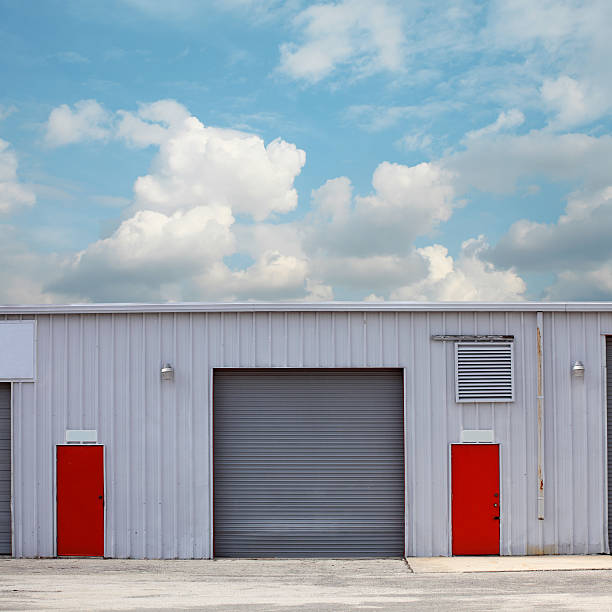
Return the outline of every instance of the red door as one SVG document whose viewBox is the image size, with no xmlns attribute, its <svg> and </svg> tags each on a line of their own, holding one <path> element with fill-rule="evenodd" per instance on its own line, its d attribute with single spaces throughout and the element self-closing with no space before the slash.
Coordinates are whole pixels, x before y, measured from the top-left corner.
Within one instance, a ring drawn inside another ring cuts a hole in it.
<svg viewBox="0 0 612 612">
<path fill-rule="evenodd" d="M 103 446 L 75 446 L 64 445 L 57 448 L 57 556 L 104 556 L 104 487 Z"/>
<path fill-rule="evenodd" d="M 495 444 L 455 444 L 451 446 L 452 500 L 451 506 L 452 516 L 452 555 L 500 555 L 500 545 L 499 445 Z"/>
</svg>

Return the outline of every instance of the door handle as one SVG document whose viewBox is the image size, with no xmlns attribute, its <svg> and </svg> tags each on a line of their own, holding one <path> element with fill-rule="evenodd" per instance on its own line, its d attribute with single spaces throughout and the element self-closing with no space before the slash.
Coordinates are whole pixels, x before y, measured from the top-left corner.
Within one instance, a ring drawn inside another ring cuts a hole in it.
<svg viewBox="0 0 612 612">
<path fill-rule="evenodd" d="M 492 518 L 495 520 L 500 520 L 500 517 L 498 516 L 496 516 Z"/>
<path fill-rule="evenodd" d="M 99 500 L 102 500 L 103 498 L 102 494 L 101 496 L 100 494 L 98 497 Z"/>
</svg>

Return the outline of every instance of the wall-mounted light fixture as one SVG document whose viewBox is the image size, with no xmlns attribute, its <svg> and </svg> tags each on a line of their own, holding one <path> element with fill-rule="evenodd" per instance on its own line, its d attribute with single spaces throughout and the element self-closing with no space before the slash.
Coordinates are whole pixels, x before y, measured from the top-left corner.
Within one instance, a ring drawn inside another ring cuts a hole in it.
<svg viewBox="0 0 612 612">
<path fill-rule="evenodd" d="M 578 361 L 573 361 L 571 367 L 571 373 L 573 377 L 584 377 L 585 366 L 584 365 L 581 361 L 577 360 Z"/>
<path fill-rule="evenodd" d="M 173 381 L 174 379 L 174 370 L 172 366 L 168 363 L 166 363 L 161 369 L 160 373 L 162 382 L 163 381 Z"/>
</svg>

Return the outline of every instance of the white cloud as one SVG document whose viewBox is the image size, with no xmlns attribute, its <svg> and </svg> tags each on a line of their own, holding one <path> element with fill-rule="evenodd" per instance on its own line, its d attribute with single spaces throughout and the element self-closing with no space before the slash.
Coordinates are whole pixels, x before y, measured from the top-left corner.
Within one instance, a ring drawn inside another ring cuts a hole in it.
<svg viewBox="0 0 612 612">
<path fill-rule="evenodd" d="M 392 290 L 427 275 L 427 268 L 422 259 L 411 246 L 408 254 L 402 256 L 398 255 L 381 255 L 373 254 L 361 256 L 327 257 L 312 256 L 311 261 L 311 267 L 313 274 L 344 295 L 355 296 L 361 296 L 369 292 L 374 291 L 380 294 L 387 294 Z"/>
<path fill-rule="evenodd" d="M 512 109 L 507 112 L 501 112 L 498 116 L 495 122 L 480 129 L 466 133 L 466 139 L 476 139 L 494 135 L 502 131 L 516 127 L 524 123 L 525 118 L 522 112 L 517 109 Z"/>
<path fill-rule="evenodd" d="M 50 292 L 73 299 L 124 300 L 271 299 L 275 296 L 305 300 L 310 295 L 329 296 L 331 289 L 310 276 L 309 266 L 291 229 L 261 222 L 272 214 L 288 212 L 298 204 L 293 182 L 305 162 L 305 154 L 294 145 L 278 139 L 267 144 L 258 136 L 238 131 L 207 127 L 174 100 L 164 100 L 140 106 L 136 113 L 121 111 L 115 124 L 115 136 L 134 146 L 158 145 L 159 149 L 152 162 L 150 173 L 135 180 L 131 215 L 109 237 L 91 244 L 64 266 L 61 277 L 48 285 Z M 224 263 L 225 256 L 250 252 L 253 256 L 253 264 L 233 270 Z M 237 226 L 234 219 L 236 214 L 249 216 L 255 221 Z M 235 232 L 242 237 L 237 243 Z"/>
<path fill-rule="evenodd" d="M 579 192 L 570 196 L 565 212 L 553 223 L 536 222 L 526 219 L 515 222 L 493 247 L 485 255 L 493 264 L 504 266 L 513 265 L 520 271 L 552 274 L 557 276 L 544 295 L 551 299 L 610 299 L 612 295 L 612 286 L 609 282 L 612 269 L 612 242 L 609 237 L 612 226 L 612 185 L 594 192 Z"/>
<path fill-rule="evenodd" d="M 547 79 L 542 84 L 541 93 L 542 99 L 547 109 L 554 111 L 556 114 L 550 122 L 551 126 L 557 129 L 569 128 L 596 119 L 607 112 L 610 108 L 611 103 L 608 96 L 612 92 L 612 88 L 608 91 L 599 87 L 593 87 L 563 74 L 555 80 Z"/>
<path fill-rule="evenodd" d="M 136 113 L 121 110 L 117 112 L 118 119 L 116 129 L 116 136 L 132 146 L 139 147 L 145 147 L 151 145 L 161 145 L 169 136 L 169 131 L 175 131 L 182 128 L 191 115 L 185 107 L 174 100 L 168 99 L 141 105 Z"/>
<path fill-rule="evenodd" d="M 7 304 L 13 304 L 52 303 L 57 297 L 44 291 L 43 284 L 56 276 L 60 268 L 61 262 L 57 256 L 48 254 L 41 255 L 32 252 L 24 242 L 19 239 L 18 233 L 14 227 L 0 224 L 0 260 L 2 264 L 0 268 L 0 303 Z"/>
<path fill-rule="evenodd" d="M 54 146 L 94 139 L 118 138 L 135 147 L 158 146 L 159 150 L 152 164 L 152 173 L 138 178 L 134 186 L 134 209 L 155 210 L 167 213 L 210 204 L 229 206 L 234 213 L 250 215 L 254 220 L 261 221 L 273 213 L 285 213 L 297 207 L 297 193 L 292 183 L 305 164 L 305 153 L 294 145 L 280 139 L 273 140 L 266 145 L 261 137 L 251 133 L 205 126 L 182 105 L 173 100 L 162 100 L 148 104 L 142 104 L 136 113 L 122 110 L 113 115 L 94 100 L 84 100 L 76 103 L 73 111 L 66 104 L 54 109 L 48 118 L 46 141 Z"/>
<path fill-rule="evenodd" d="M 379 132 L 390 128 L 403 118 L 412 115 L 423 115 L 424 108 L 417 109 L 411 106 L 390 106 L 390 107 L 366 105 L 352 105 L 347 110 L 345 115 L 347 120 L 356 123 L 362 129 L 369 132 Z"/>
<path fill-rule="evenodd" d="M 313 211 L 305 228 L 307 248 L 323 256 L 335 256 L 401 255 L 410 251 L 414 238 L 431 232 L 439 223 L 450 219 L 453 208 L 461 204 L 455 200 L 451 173 L 444 170 L 434 163 L 422 163 L 412 167 L 383 161 L 376 169 L 372 177 L 373 193 L 367 196 L 358 196 L 351 200 L 350 181 L 345 177 L 330 180 L 313 193 Z"/>
<path fill-rule="evenodd" d="M 494 0 L 489 11 L 489 30 L 498 47 L 507 48 L 531 49 L 540 44 L 547 52 L 558 52 L 575 37 L 580 35 L 588 21 L 584 17 L 585 10 L 583 4 L 574 0 L 541 0 L 535 3 L 528 0 Z M 596 0 L 590 3 L 594 9 L 598 4 L 601 9 L 603 3 Z"/>
<path fill-rule="evenodd" d="M 75 103 L 73 109 L 64 104 L 52 110 L 46 124 L 45 141 L 47 145 L 54 147 L 86 141 L 97 140 L 106 140 L 111 136 L 110 126 L 111 116 L 96 100 L 82 100 Z"/>
<path fill-rule="evenodd" d="M 0 121 L 1 121 L 5 119 L 14 113 L 18 110 L 16 106 L 12 105 L 7 106 L 5 105 L 1 105 L 0 103 Z"/>
<path fill-rule="evenodd" d="M 260 257 L 250 266 L 244 269 L 233 271 L 220 264 L 214 266 L 199 278 L 202 293 L 215 299 L 232 300 L 250 300 L 303 299 L 306 293 L 313 290 L 321 292 L 321 285 L 313 286 L 309 281 L 309 261 L 291 255 L 287 255 L 275 250 L 269 250 L 262 253 Z"/>
<path fill-rule="evenodd" d="M 549 124 L 556 129 L 563 129 L 592 121 L 609 114 L 612 109 L 612 69 L 608 59 L 612 51 L 612 40 L 609 34 L 612 23 L 612 4 L 606 0 L 591 0 L 586 7 L 580 0 L 542 0 L 536 3 L 525 0 L 497 0 L 490 6 L 488 26 L 483 35 L 489 47 L 506 50 L 519 54 L 523 59 L 523 67 L 530 70 L 540 81 L 541 101 L 545 110 L 553 113 Z"/>
<path fill-rule="evenodd" d="M 136 208 L 168 212 L 211 203 L 229 206 L 234 213 L 250 215 L 254 220 L 261 221 L 274 212 L 283 213 L 294 209 L 297 205 L 297 193 L 292 184 L 305 162 L 305 153 L 294 145 L 278 139 L 267 144 L 258 136 L 242 132 L 203 126 L 195 117 L 190 117 L 160 145 L 160 150 L 153 163 L 154 172 L 138 179 L 134 187 Z"/>
<path fill-rule="evenodd" d="M 0 213 L 8 213 L 19 207 L 33 205 L 37 198 L 31 188 L 19 182 L 17 173 L 18 163 L 17 157 L 7 141 L 0 139 Z"/>
<path fill-rule="evenodd" d="M 450 155 L 441 160 L 440 165 L 454 173 L 456 178 L 454 184 L 459 194 L 473 188 L 492 193 L 513 193 L 519 179 L 528 179 L 536 176 L 555 181 L 582 181 L 590 189 L 597 189 L 607 185 L 610 179 L 609 159 L 612 155 L 612 137 L 608 135 L 596 137 L 581 133 L 560 134 L 545 130 L 535 130 L 523 135 L 498 134 L 496 138 L 466 139 L 466 149 Z"/>
<path fill-rule="evenodd" d="M 63 52 L 59 52 L 53 55 L 62 62 L 72 64 L 87 64 L 91 61 L 86 57 L 74 51 L 65 51 Z"/>
<path fill-rule="evenodd" d="M 560 273 L 553 284 L 545 290 L 545 299 L 556 301 L 561 300 L 581 301 L 596 300 L 610 301 L 612 294 L 612 260 L 597 265 L 593 268 L 588 270 L 566 270 Z"/>
<path fill-rule="evenodd" d="M 525 299 L 525 282 L 512 270 L 497 270 L 492 264 L 481 259 L 481 255 L 488 247 L 482 236 L 477 239 L 471 239 L 463 242 L 460 256 L 455 260 L 449 256 L 446 247 L 437 244 L 416 250 L 428 264 L 428 275 L 422 279 L 392 291 L 390 299 L 397 300 L 486 301 L 515 301 Z"/>
<path fill-rule="evenodd" d="M 402 120 L 417 120 L 421 123 L 449 112 L 461 110 L 463 103 L 445 100 L 443 101 L 428 101 L 417 105 L 391 106 L 365 104 L 349 106 L 345 113 L 346 120 L 356 123 L 363 130 L 369 132 L 378 132 L 391 128 Z"/>
<path fill-rule="evenodd" d="M 354 75 L 361 76 L 383 71 L 396 71 L 401 69 L 404 56 L 404 39 L 401 14 L 385 1 L 373 3 L 366 0 L 343 0 L 337 3 L 313 5 L 302 11 L 294 20 L 295 27 L 301 31 L 302 44 L 286 43 L 280 46 L 281 57 L 280 70 L 291 77 L 314 83 L 330 75 L 339 68 L 348 66 Z"/>
<path fill-rule="evenodd" d="M 234 221 L 229 208 L 220 206 L 195 207 L 187 212 L 178 211 L 170 215 L 152 211 L 139 211 L 132 217 L 123 222 L 109 238 L 95 242 L 76 255 L 64 272 L 62 278 L 49 285 L 49 290 L 56 293 L 99 301 L 125 300 L 159 300 L 160 293 L 170 287 L 176 294 L 166 294 L 166 299 L 183 299 L 194 294 L 193 279 L 234 249 L 234 238 L 231 232 L 231 226 Z"/>
<path fill-rule="evenodd" d="M 407 134 L 405 135 L 395 143 L 399 148 L 408 151 L 421 151 L 429 149 L 433 143 L 432 135 L 419 131 L 418 132 Z"/>
</svg>

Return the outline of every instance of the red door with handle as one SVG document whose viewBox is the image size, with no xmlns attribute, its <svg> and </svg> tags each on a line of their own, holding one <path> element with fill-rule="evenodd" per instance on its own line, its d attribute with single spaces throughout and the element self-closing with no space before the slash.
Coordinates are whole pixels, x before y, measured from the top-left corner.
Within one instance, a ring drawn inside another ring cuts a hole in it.
<svg viewBox="0 0 612 612">
<path fill-rule="evenodd" d="M 500 505 L 499 482 L 499 444 L 453 444 L 451 448 L 452 534 L 452 555 L 500 555 Z"/>
<path fill-rule="evenodd" d="M 104 556 L 104 473 L 103 446 L 95 445 L 62 445 L 57 447 L 57 556 Z"/>
</svg>

